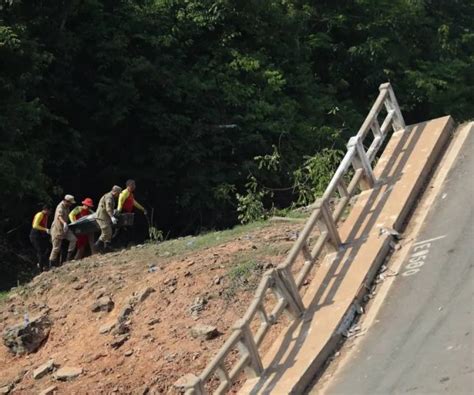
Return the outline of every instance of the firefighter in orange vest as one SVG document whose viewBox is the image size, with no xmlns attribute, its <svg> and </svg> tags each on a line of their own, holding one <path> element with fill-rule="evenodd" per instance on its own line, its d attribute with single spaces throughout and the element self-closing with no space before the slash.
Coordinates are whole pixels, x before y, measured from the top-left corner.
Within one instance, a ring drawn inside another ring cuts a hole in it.
<svg viewBox="0 0 474 395">
<path fill-rule="evenodd" d="M 121 192 L 119 196 L 118 205 L 117 209 L 118 213 L 131 213 L 136 208 L 143 212 L 146 217 L 147 211 L 142 205 L 135 200 L 133 192 L 134 192 L 136 188 L 136 184 L 134 180 L 130 179 L 126 181 L 126 188 Z M 127 232 L 124 238 L 127 238 L 126 243 L 130 243 L 133 238 L 133 227 L 125 227 L 121 228 L 122 232 Z"/>
<path fill-rule="evenodd" d="M 42 208 L 42 210 L 35 214 L 32 223 L 32 228 L 29 237 L 32 244 L 35 250 L 36 256 L 38 261 L 36 266 L 42 271 L 47 269 L 48 255 L 50 242 L 49 237 L 50 231 L 48 227 L 48 219 L 51 211 L 49 206 L 45 205 Z"/>
<path fill-rule="evenodd" d="M 86 247 L 88 244 L 92 255 L 94 252 L 94 246 L 93 233 L 88 234 L 82 234 L 77 236 L 77 240 L 76 245 L 77 250 L 74 259 L 78 260 L 83 258 L 86 251 Z M 74 208 L 69 214 L 69 218 L 72 223 L 83 217 L 95 213 L 92 209 L 94 206 L 92 198 L 86 198 L 82 201 L 82 205 Z"/>
</svg>

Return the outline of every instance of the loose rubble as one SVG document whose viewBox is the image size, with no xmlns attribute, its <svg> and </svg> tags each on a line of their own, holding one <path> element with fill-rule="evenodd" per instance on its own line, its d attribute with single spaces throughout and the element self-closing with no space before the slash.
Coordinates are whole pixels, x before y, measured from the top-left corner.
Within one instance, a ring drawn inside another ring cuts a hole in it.
<svg viewBox="0 0 474 395">
<path fill-rule="evenodd" d="M 41 365 L 33 371 L 33 378 L 36 379 L 40 379 L 49 373 L 54 369 L 55 365 L 55 360 L 51 359 L 45 363 Z"/>
<path fill-rule="evenodd" d="M 57 380 L 62 381 L 66 381 L 74 379 L 79 376 L 83 373 L 83 369 L 78 367 L 64 367 L 59 369 L 55 372 L 54 377 Z"/>
<path fill-rule="evenodd" d="M 91 308 L 92 313 L 93 312 L 99 312 L 103 311 L 108 312 L 112 311 L 114 307 L 114 303 L 111 299 L 111 298 L 107 296 L 104 296 L 100 298 L 95 302 L 94 302 Z"/>
<path fill-rule="evenodd" d="M 206 340 L 210 340 L 218 336 L 220 334 L 219 333 L 216 327 L 214 326 L 200 324 L 192 327 L 191 331 L 191 335 L 195 338 L 202 338 Z"/>
<path fill-rule="evenodd" d="M 13 354 L 20 355 L 31 353 L 36 351 L 43 343 L 49 335 L 52 323 L 47 315 L 43 315 L 35 318 L 30 321 L 26 320 L 22 323 L 6 329 L 3 335 L 3 341 L 5 345 Z"/>
<path fill-rule="evenodd" d="M 53 385 L 43 390 L 38 394 L 40 395 L 53 395 L 58 388 L 56 385 Z"/>
</svg>

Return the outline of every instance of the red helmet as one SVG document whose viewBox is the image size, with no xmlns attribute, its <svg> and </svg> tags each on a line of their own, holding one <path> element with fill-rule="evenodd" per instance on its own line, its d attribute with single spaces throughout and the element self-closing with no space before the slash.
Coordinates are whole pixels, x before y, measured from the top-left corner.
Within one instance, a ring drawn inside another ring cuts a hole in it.
<svg viewBox="0 0 474 395">
<path fill-rule="evenodd" d="M 82 205 L 83 204 L 91 208 L 94 207 L 94 204 L 92 199 L 90 198 L 86 198 L 82 201 Z"/>
</svg>

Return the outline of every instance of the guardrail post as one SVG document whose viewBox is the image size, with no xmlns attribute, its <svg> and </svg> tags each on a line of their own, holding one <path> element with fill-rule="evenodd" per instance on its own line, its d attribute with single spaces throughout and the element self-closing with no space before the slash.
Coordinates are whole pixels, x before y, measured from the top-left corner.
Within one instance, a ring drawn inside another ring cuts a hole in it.
<svg viewBox="0 0 474 395">
<path fill-rule="evenodd" d="M 356 154 L 353 159 L 353 166 L 355 169 L 362 168 L 364 172 L 364 176 L 361 182 L 361 189 L 371 189 L 375 184 L 376 180 L 372 170 L 372 168 L 366 153 L 359 138 L 352 136 L 349 141 L 347 147 L 350 148 L 354 147 L 356 150 Z"/>
<path fill-rule="evenodd" d="M 348 192 L 347 187 L 344 183 L 344 181 L 341 177 L 341 179 L 337 185 L 337 188 L 341 198 L 348 197 L 349 197 L 349 193 Z"/>
<path fill-rule="evenodd" d="M 237 320 L 232 329 L 241 331 L 242 335 L 242 339 L 239 345 L 240 347 L 245 349 L 248 353 L 250 358 L 250 365 L 245 370 L 247 375 L 251 378 L 260 376 L 263 372 L 263 367 L 256 343 L 250 330 L 249 323 L 242 319 Z"/>
<path fill-rule="evenodd" d="M 402 114 L 392 87 L 390 83 L 384 83 L 379 86 L 379 91 L 387 90 L 387 96 L 384 103 L 388 114 L 390 110 L 395 110 L 395 116 L 394 116 L 392 124 L 394 131 L 397 131 L 405 128 L 406 127 L 404 119 Z"/>
<path fill-rule="evenodd" d="M 332 217 L 327 201 L 321 200 L 319 203 L 324 221 L 330 240 L 332 244 L 336 250 L 339 248 L 342 243 L 335 223 Z"/>
<path fill-rule="evenodd" d="M 190 375 L 187 375 L 187 382 L 185 383 L 183 388 L 184 390 L 185 395 L 205 395 L 206 393 L 201 378 L 192 374 L 188 374 Z"/>
<path fill-rule="evenodd" d="M 371 128 L 374 135 L 374 137 L 378 137 L 380 138 L 382 137 L 382 133 L 381 128 L 379 122 L 377 118 L 375 118 L 372 124 Z"/>
<path fill-rule="evenodd" d="M 305 307 L 298 289 L 295 282 L 294 278 L 289 269 L 285 267 L 277 267 L 276 272 L 276 282 L 280 281 L 281 286 L 288 292 L 288 296 L 291 300 L 290 306 L 294 310 L 293 315 L 297 318 L 303 314 L 305 310 Z"/>
</svg>

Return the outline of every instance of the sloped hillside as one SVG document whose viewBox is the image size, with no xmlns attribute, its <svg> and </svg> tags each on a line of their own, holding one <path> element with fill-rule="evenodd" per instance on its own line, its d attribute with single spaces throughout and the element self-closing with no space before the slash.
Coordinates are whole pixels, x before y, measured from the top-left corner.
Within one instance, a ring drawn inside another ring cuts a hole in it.
<svg viewBox="0 0 474 395">
<path fill-rule="evenodd" d="M 258 223 L 221 232 L 135 247 L 129 250 L 90 257 L 37 276 L 31 283 L 13 290 L 0 304 L 0 330 L 4 336 L 0 349 L 0 386 L 4 392 L 18 394 L 38 393 L 49 388 L 52 393 L 66 394 L 125 393 L 166 393 L 174 390 L 173 384 L 185 373 L 201 371 L 229 335 L 233 323 L 243 314 L 264 271 L 280 262 L 296 237 L 301 223 Z M 21 351 L 15 343 L 18 332 L 10 329 L 16 325 L 21 329 L 38 322 L 38 318 L 46 320 L 45 339 L 35 352 L 16 355 L 11 351 Z"/>
</svg>

